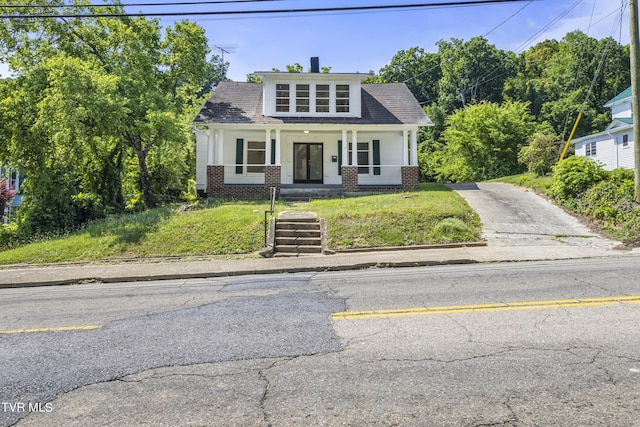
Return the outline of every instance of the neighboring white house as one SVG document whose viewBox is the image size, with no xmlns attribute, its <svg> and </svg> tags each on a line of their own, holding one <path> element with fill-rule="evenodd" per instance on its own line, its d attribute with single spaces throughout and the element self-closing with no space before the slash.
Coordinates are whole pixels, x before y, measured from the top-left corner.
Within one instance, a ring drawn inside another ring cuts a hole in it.
<svg viewBox="0 0 640 427">
<path fill-rule="evenodd" d="M 634 152 L 632 98 L 632 91 L 630 87 L 603 105 L 611 109 L 612 121 L 605 131 L 575 139 L 575 155 L 580 156 L 585 156 L 601 162 L 606 170 L 613 170 L 619 168 L 634 169 Z"/>
<path fill-rule="evenodd" d="M 14 216 L 21 203 L 22 196 L 21 187 L 24 179 L 24 175 L 21 175 L 17 169 L 13 168 L 5 168 L 0 166 L 0 180 L 6 180 L 5 185 L 15 191 L 16 194 L 10 203 L 5 206 L 4 212 L 0 212 L 2 219 L 2 221 L 6 223 L 10 218 Z"/>
<path fill-rule="evenodd" d="M 209 196 L 222 196 L 246 199 L 268 197 L 269 187 L 335 187 L 350 192 L 417 188 L 419 178 L 417 139 L 418 127 L 433 125 L 405 84 L 361 84 L 366 75 L 355 73 L 319 73 L 318 58 L 312 58 L 311 73 L 257 72 L 263 83 L 221 82 L 193 122 L 197 141 L 197 158 L 196 175 L 197 189 Z"/>
</svg>

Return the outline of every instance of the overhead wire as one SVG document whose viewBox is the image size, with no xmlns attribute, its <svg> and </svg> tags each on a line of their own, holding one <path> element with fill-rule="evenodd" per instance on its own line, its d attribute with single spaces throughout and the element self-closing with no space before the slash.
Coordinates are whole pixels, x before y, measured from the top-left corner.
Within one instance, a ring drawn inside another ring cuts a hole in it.
<svg viewBox="0 0 640 427">
<path fill-rule="evenodd" d="M 136 17 L 201 16 L 211 15 L 216 16 L 243 15 L 266 14 L 268 15 L 275 14 L 315 13 L 345 11 L 362 11 L 404 9 L 435 8 L 440 8 L 463 7 L 494 4 L 505 3 L 517 3 L 529 0 L 468 0 L 466 1 L 453 1 L 434 3 L 397 4 L 327 7 L 301 8 L 277 9 L 247 10 L 221 11 L 191 11 L 169 12 L 104 13 L 94 13 L 36 14 L 12 15 L 0 14 L 0 19 L 11 19 L 56 18 L 61 17 L 65 18 Z"/>
<path fill-rule="evenodd" d="M 59 5 L 49 4 L 6 5 L 2 5 L 1 8 L 15 9 L 38 8 L 50 8 L 54 9 L 61 8 L 91 8 L 116 7 L 144 7 L 167 6 L 180 6 L 203 5 L 233 4 L 238 3 L 253 3 L 266 2 L 285 1 L 283 0 L 200 0 L 196 0 L 194 1 L 164 2 L 162 3 L 155 2 L 151 3 L 127 3 L 83 4 L 63 4 Z"/>
</svg>

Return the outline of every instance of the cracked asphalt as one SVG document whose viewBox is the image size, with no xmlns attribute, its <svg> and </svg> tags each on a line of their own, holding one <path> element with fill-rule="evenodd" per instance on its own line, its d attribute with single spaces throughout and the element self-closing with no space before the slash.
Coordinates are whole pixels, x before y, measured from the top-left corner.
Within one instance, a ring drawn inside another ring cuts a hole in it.
<svg viewBox="0 0 640 427">
<path fill-rule="evenodd" d="M 422 426 L 551 426 L 637 426 L 640 418 L 640 341 L 636 330 L 640 320 L 640 304 L 620 302 L 569 307 L 557 302 L 569 299 L 606 298 L 640 295 L 638 257 L 614 259 L 450 266 L 403 269 L 254 276 L 141 283 L 100 284 L 0 291 L 0 364 L 0 402 L 14 405 L 0 407 L 1 426 L 309 426 Z M 488 304 L 511 303 L 512 311 L 478 312 L 409 315 L 411 308 L 458 306 L 483 307 Z M 330 320 L 334 312 L 379 310 L 389 314 L 375 319 Z M 98 325 L 94 330 L 28 333 L 5 333 L 29 328 Z M 534 309 L 518 309 L 517 302 L 548 301 Z M 37 404 L 31 411 L 16 410 L 16 403 Z"/>
</svg>

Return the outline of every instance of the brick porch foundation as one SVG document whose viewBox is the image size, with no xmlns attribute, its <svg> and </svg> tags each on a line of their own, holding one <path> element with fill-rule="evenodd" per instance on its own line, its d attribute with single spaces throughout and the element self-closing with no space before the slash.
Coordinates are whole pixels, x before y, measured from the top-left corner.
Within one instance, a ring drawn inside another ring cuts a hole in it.
<svg viewBox="0 0 640 427">
<path fill-rule="evenodd" d="M 402 186 L 402 190 L 414 190 L 418 188 L 419 184 L 419 166 L 404 166 L 401 168 Z"/>
<path fill-rule="evenodd" d="M 358 166 L 342 166 L 342 187 L 344 192 L 359 192 L 358 175 Z"/>
</svg>

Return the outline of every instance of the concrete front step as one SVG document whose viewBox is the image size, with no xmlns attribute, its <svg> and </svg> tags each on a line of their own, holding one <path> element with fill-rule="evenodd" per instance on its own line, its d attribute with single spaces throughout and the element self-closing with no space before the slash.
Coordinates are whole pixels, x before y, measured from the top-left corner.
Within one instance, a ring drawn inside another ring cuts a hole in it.
<svg viewBox="0 0 640 427">
<path fill-rule="evenodd" d="M 305 253 L 321 253 L 322 249 L 321 245 L 306 246 L 304 245 L 276 245 L 276 253 L 294 254 Z"/>
<path fill-rule="evenodd" d="M 276 237 L 276 247 L 278 248 L 282 246 L 290 245 L 299 246 L 321 246 L 321 239 L 318 237 L 313 238 L 305 237 Z"/>
<path fill-rule="evenodd" d="M 288 221 L 286 222 L 278 220 L 276 222 L 276 231 L 283 230 L 311 230 L 315 231 L 316 230 L 320 231 L 320 224 L 317 222 L 290 222 Z"/>
<path fill-rule="evenodd" d="M 291 230 L 277 230 L 275 236 L 276 238 L 283 237 L 296 237 L 317 238 L 321 238 L 321 230 L 301 230 L 293 229 Z"/>
</svg>

